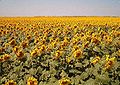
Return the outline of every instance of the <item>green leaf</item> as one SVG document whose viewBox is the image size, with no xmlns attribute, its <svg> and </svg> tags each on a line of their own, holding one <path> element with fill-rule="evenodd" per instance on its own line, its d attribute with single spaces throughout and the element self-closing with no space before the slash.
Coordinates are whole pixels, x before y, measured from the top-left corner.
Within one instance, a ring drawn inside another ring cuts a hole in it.
<svg viewBox="0 0 120 85">
<path fill-rule="evenodd" d="M 81 79 L 84 79 L 88 77 L 89 76 L 87 72 L 84 72 L 80 75 Z"/>
<path fill-rule="evenodd" d="M 101 50 L 99 47 L 95 46 L 93 49 L 93 51 L 98 52 L 102 51 Z"/>
<path fill-rule="evenodd" d="M 104 75 L 96 76 L 96 80 L 99 82 L 101 82 L 103 84 L 109 84 L 109 82 L 110 80 L 108 75 L 106 74 L 102 74 Z"/>
<path fill-rule="evenodd" d="M 96 85 L 96 83 L 94 79 L 90 78 L 90 79 L 86 81 L 84 85 Z"/>
<path fill-rule="evenodd" d="M 77 68 L 81 67 L 80 68 L 82 67 L 82 63 L 75 63 L 75 67 L 79 67 Z"/>
<path fill-rule="evenodd" d="M 60 75 L 63 79 L 63 77 L 68 77 L 68 75 L 63 69 Z"/>
</svg>

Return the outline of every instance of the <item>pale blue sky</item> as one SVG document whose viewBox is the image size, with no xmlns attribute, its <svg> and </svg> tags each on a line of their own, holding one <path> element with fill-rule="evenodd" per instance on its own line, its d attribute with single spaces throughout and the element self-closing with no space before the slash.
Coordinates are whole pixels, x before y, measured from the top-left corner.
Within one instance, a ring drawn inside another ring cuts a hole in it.
<svg viewBox="0 0 120 85">
<path fill-rule="evenodd" d="M 120 0 L 0 0 L 0 16 L 120 16 Z"/>
</svg>

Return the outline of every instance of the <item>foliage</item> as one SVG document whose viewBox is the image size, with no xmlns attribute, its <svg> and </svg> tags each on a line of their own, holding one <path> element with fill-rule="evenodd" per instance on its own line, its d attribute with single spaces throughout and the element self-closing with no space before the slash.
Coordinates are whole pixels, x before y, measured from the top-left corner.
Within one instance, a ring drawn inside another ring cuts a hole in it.
<svg viewBox="0 0 120 85">
<path fill-rule="evenodd" d="M 119 85 L 120 80 L 120 22 L 120 17 L 14 17 L 0 17 L 0 84 L 6 85 L 10 84 L 11 85 L 64 85 Z"/>
</svg>

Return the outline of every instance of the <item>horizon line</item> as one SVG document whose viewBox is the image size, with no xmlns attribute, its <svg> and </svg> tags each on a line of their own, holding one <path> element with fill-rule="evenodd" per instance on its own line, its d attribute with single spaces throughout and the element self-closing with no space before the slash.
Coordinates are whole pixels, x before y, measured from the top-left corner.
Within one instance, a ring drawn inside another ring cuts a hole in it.
<svg viewBox="0 0 120 85">
<path fill-rule="evenodd" d="M 109 16 L 105 16 L 101 15 L 97 16 L 99 15 L 90 15 L 88 16 L 89 15 L 84 16 L 80 15 L 81 16 L 73 16 L 69 15 L 61 16 L 57 15 L 53 16 L 55 15 L 51 16 L 48 16 L 44 15 L 46 16 L 43 15 L 41 16 L 0 16 L 1 17 L 120 17 L 120 16 L 114 16 L 116 15 Z"/>
</svg>

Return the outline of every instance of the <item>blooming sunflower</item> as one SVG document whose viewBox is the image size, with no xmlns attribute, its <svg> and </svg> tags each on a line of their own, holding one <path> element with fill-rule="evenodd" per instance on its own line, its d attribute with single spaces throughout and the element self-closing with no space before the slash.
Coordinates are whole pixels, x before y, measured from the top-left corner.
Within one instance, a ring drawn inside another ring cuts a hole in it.
<svg viewBox="0 0 120 85">
<path fill-rule="evenodd" d="M 31 52 L 31 56 L 34 57 L 38 55 L 38 49 L 37 48 L 32 51 Z"/>
<path fill-rule="evenodd" d="M 21 43 L 21 45 L 24 49 L 25 48 L 28 46 L 28 42 L 24 41 Z"/>
<path fill-rule="evenodd" d="M 10 59 L 12 57 L 10 55 L 6 54 L 4 55 L 3 56 L 4 61 L 6 61 Z"/>
<path fill-rule="evenodd" d="M 16 45 L 13 49 L 14 52 L 17 53 L 19 49 L 18 45 L 17 47 Z"/>
<path fill-rule="evenodd" d="M 110 70 L 108 69 L 112 68 L 113 64 L 114 66 L 115 61 L 115 57 L 111 58 L 107 59 L 109 58 L 106 59 L 107 61 L 104 66 L 105 68 L 105 70 Z"/>
<path fill-rule="evenodd" d="M 71 83 L 72 82 L 68 79 L 64 78 L 60 80 L 59 81 L 60 85 L 70 85 Z"/>
<path fill-rule="evenodd" d="M 24 52 L 21 50 L 16 53 L 18 59 L 23 59 L 24 55 Z"/>
<path fill-rule="evenodd" d="M 94 64 L 96 64 L 100 59 L 100 57 L 98 56 L 96 56 L 91 63 Z"/>
<path fill-rule="evenodd" d="M 74 53 L 73 52 L 74 58 L 79 59 L 80 58 L 82 54 L 82 50 L 80 49 L 76 50 Z"/>
<path fill-rule="evenodd" d="M 13 46 L 15 46 L 16 42 L 14 39 L 10 41 L 10 45 Z"/>
<path fill-rule="evenodd" d="M 40 48 L 41 51 L 45 51 L 46 47 L 45 45 L 42 45 Z"/>
<path fill-rule="evenodd" d="M 60 57 L 62 53 L 62 51 L 58 50 L 57 50 L 55 54 L 55 59 L 61 58 Z"/>
<path fill-rule="evenodd" d="M 30 40 L 31 38 L 30 34 L 29 36 L 28 34 L 27 39 Z"/>
<path fill-rule="evenodd" d="M 16 82 L 12 81 L 14 80 L 10 80 L 3 85 L 17 85 Z"/>
<path fill-rule="evenodd" d="M 37 79 L 33 77 L 29 77 L 27 81 L 27 85 L 38 85 L 38 83 Z"/>
<path fill-rule="evenodd" d="M 0 48 L 0 53 L 3 53 L 5 50 L 5 48 L 3 47 Z"/>
<path fill-rule="evenodd" d="M 3 62 L 4 58 L 2 57 L 0 57 L 0 62 Z"/>
</svg>

